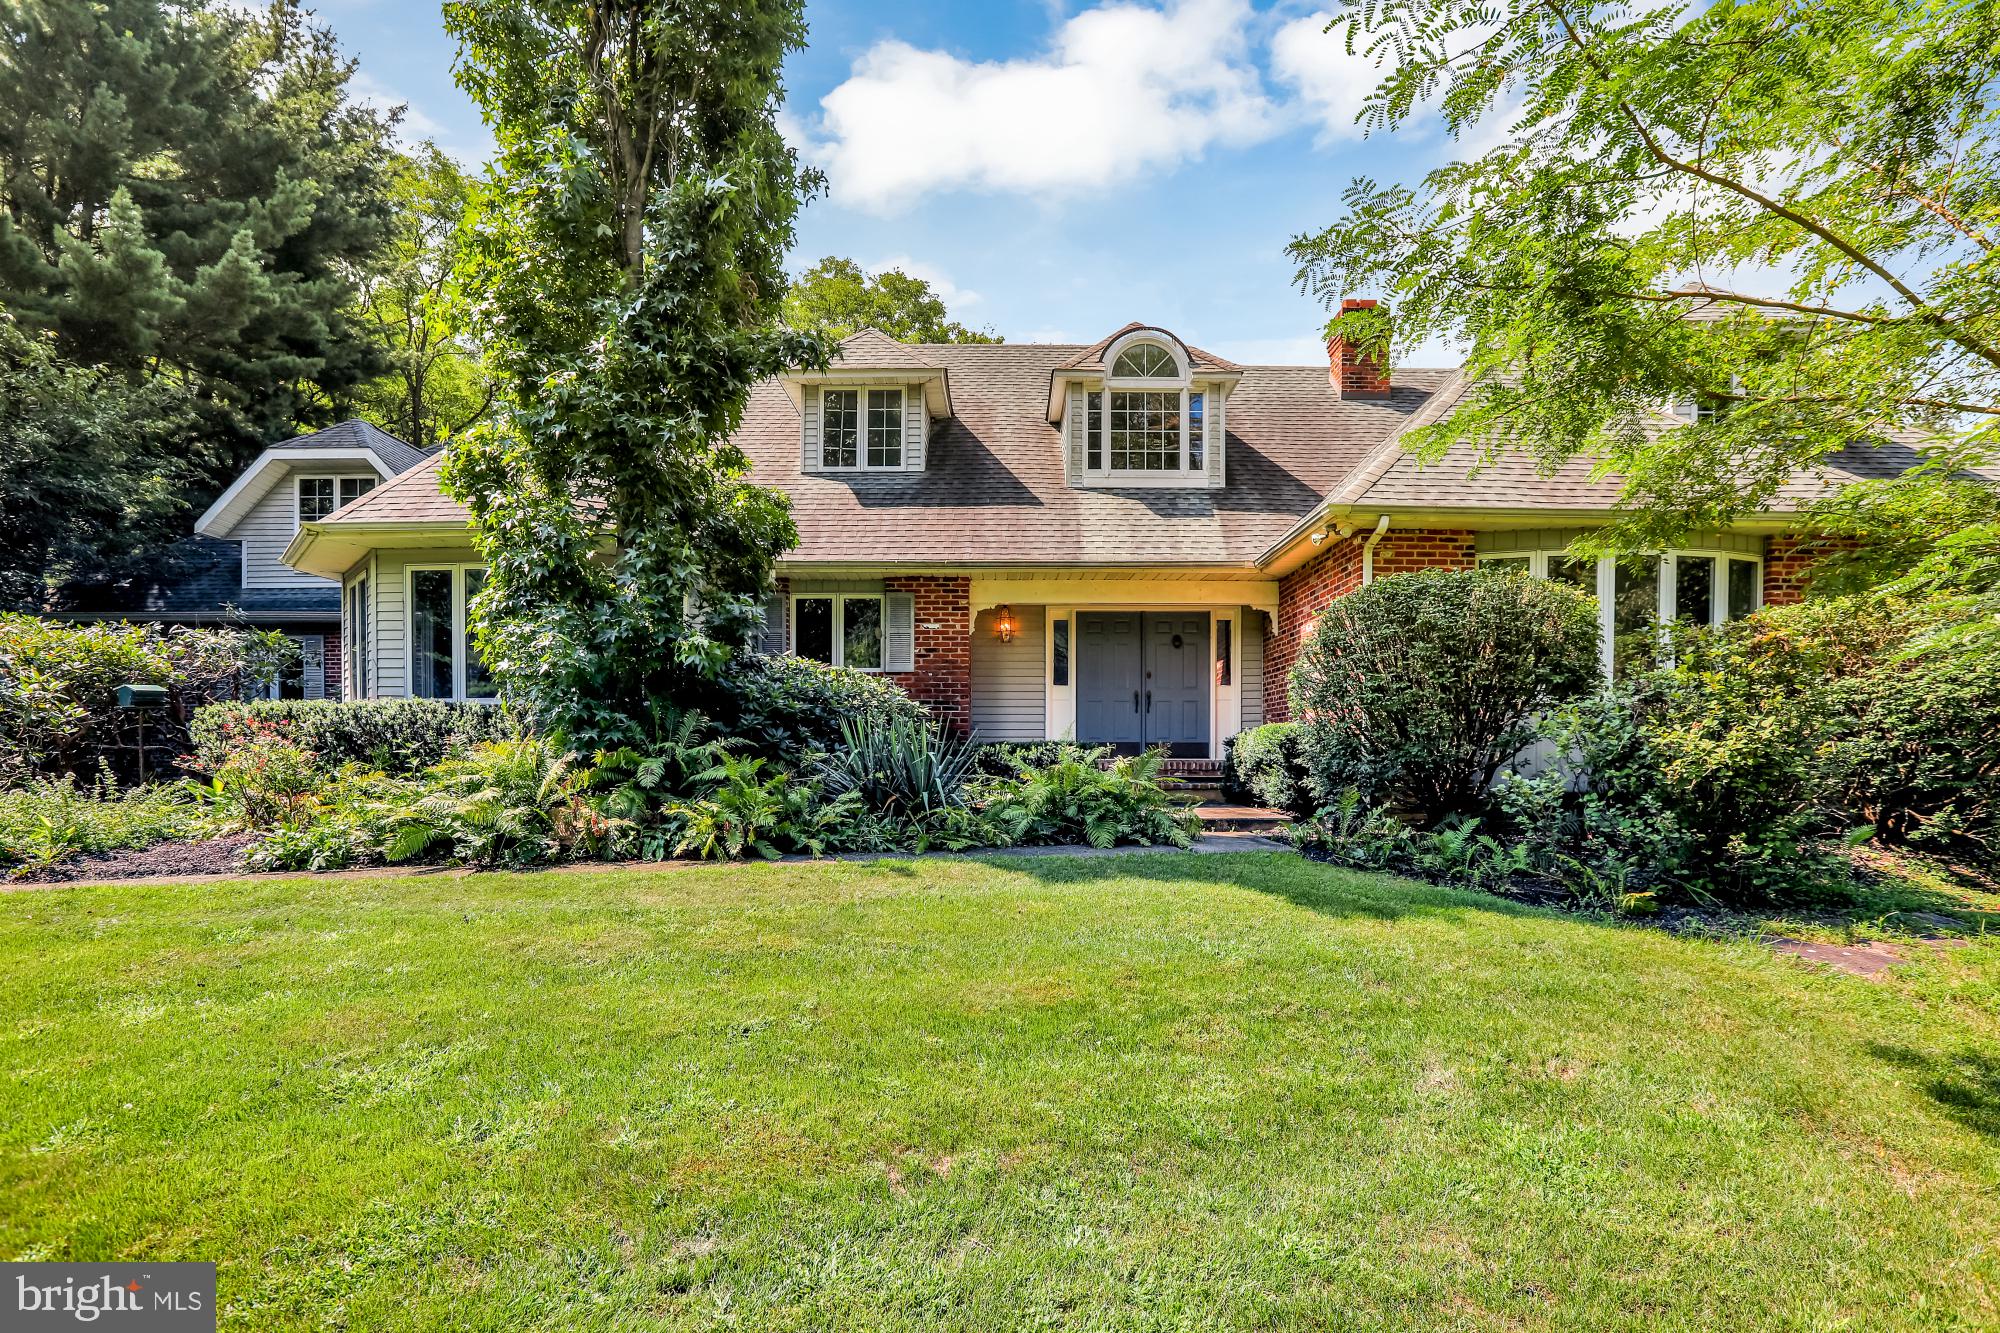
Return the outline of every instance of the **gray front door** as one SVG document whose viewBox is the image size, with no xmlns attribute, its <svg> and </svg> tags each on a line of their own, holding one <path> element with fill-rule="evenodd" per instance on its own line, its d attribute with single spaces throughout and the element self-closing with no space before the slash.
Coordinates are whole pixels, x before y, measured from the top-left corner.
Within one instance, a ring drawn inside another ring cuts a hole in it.
<svg viewBox="0 0 2000 1333">
<path fill-rule="evenodd" d="M 1143 743 L 1143 648 L 1139 613 L 1083 613 L 1076 616 L 1078 641 L 1074 648 L 1077 684 L 1077 738 L 1092 744 L 1110 743 L 1135 749 Z"/>
<path fill-rule="evenodd" d="M 1208 754 L 1210 690 L 1209 645 L 1210 620 L 1207 613 L 1084 612 L 1076 615 L 1077 738 L 1087 744 L 1111 744 L 1127 752 L 1154 745 L 1166 745 L 1176 757 L 1204 757 Z"/>
</svg>

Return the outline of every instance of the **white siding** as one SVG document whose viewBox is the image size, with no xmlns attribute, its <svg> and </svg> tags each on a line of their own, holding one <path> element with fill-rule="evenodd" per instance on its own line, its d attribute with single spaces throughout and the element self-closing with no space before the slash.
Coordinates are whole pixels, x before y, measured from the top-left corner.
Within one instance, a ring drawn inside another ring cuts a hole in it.
<svg viewBox="0 0 2000 1333">
<path fill-rule="evenodd" d="M 927 413 L 923 387 L 919 384 L 906 387 L 903 412 L 904 437 L 903 470 L 922 472 L 925 467 L 925 452 L 927 429 Z"/>
<path fill-rule="evenodd" d="M 819 465 L 819 454 L 820 388 L 816 385 L 807 385 L 802 387 L 802 411 L 801 464 L 802 470 L 815 470 Z"/>
<path fill-rule="evenodd" d="M 1045 660 L 1046 614 L 1042 606 L 1013 606 L 1018 630 L 1011 642 L 1002 643 L 993 631 L 993 610 L 982 611 L 976 620 L 971 648 L 971 724 L 982 741 L 1043 740 L 1046 712 L 1043 672 Z"/>
<path fill-rule="evenodd" d="M 1224 487 L 1226 475 L 1224 454 L 1226 437 L 1224 395 L 1217 385 L 1207 385 L 1204 404 L 1204 459 L 1208 487 L 1219 488 Z"/>
<path fill-rule="evenodd" d="M 1073 384 L 1068 391 L 1068 404 L 1065 416 L 1065 426 L 1067 437 L 1067 475 L 1070 485 L 1081 484 L 1085 462 L 1086 398 L 1085 390 Z"/>
<path fill-rule="evenodd" d="M 371 620 L 373 697 L 392 698 L 407 697 L 409 686 L 407 596 L 409 567 L 483 563 L 470 546 L 418 551 L 383 550 L 375 553 L 370 581 L 374 612 Z"/>
<path fill-rule="evenodd" d="M 1237 649 L 1238 657 L 1236 674 L 1241 702 L 1242 725 L 1245 730 L 1263 724 L 1264 716 L 1264 613 L 1245 607 L 1238 618 L 1240 644 Z"/>
<path fill-rule="evenodd" d="M 289 466 L 285 475 L 251 509 L 228 535 L 242 543 L 243 583 L 250 587 L 326 587 L 332 580 L 302 573 L 285 565 L 280 557 L 298 530 L 297 481 L 300 476 L 364 476 L 374 478 L 380 475 L 364 463 L 324 463 Z"/>
</svg>

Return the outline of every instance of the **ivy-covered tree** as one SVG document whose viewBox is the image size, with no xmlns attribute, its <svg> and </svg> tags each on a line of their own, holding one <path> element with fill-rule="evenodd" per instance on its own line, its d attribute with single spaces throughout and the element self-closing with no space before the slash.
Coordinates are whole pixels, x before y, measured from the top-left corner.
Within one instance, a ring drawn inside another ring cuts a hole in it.
<svg viewBox="0 0 2000 1333">
<path fill-rule="evenodd" d="M 346 98 L 353 63 L 340 56 L 333 36 L 288 0 L 260 12 L 207 0 L 21 0 L 0 9 L 0 300 L 25 333 L 48 335 L 62 360 L 142 379 L 176 380 L 203 410 L 197 438 L 164 441 L 162 450 L 192 456 L 211 485 L 225 480 L 263 443 L 309 418 L 313 407 L 375 372 L 370 344 L 345 318 L 353 296 L 343 271 L 369 260 L 385 234 L 390 118 Z"/>
<path fill-rule="evenodd" d="M 482 107 L 501 151 L 466 260 L 500 391 L 492 416 L 448 448 L 445 485 L 468 505 L 489 575 L 474 608 L 479 647 L 510 694 L 579 749 L 633 740 L 653 708 L 710 682 L 757 631 L 776 556 L 797 541 L 785 498 L 747 483 L 748 458 L 731 442 L 751 384 L 790 365 L 825 365 L 826 341 L 775 326 L 795 214 L 818 178 L 802 168 L 776 128 L 783 60 L 805 37 L 800 0 L 467 0 L 445 6 L 446 25 L 462 45 L 458 79 Z"/>
<path fill-rule="evenodd" d="M 433 143 L 426 142 L 396 164 L 391 189 L 394 222 L 386 251 L 355 277 L 360 296 L 355 321 L 374 338 L 390 369 L 385 374 L 356 388 L 351 400 L 359 414 L 426 448 L 466 428 L 485 414 L 493 399 L 493 387 L 483 368 L 470 309 L 457 271 L 466 217 L 473 204 L 475 182 Z"/>
<path fill-rule="evenodd" d="M 870 277 L 853 259 L 830 256 L 822 259 L 793 283 L 785 298 L 784 317 L 795 328 L 817 331 L 837 341 L 862 328 L 871 328 L 907 343 L 996 343 L 1003 340 L 989 331 L 978 331 L 951 319 L 945 304 L 926 280 L 892 268 Z"/>
<path fill-rule="evenodd" d="M 1428 171 L 1412 185 L 1355 181 L 1339 221 L 1292 243 L 1303 285 L 1326 299 L 1359 292 L 1387 294 L 1397 337 L 1462 343 L 1480 386 L 1469 407 L 1416 441 L 1435 456 L 1456 439 L 1515 438 L 1549 462 L 1597 455 L 1630 478 L 1617 543 L 1653 546 L 1762 508 L 1796 470 L 1897 427 L 1931 433 L 1951 457 L 1916 483 L 1948 485 L 1952 472 L 1993 458 L 2000 436 L 2000 128 L 2000 7 L 1943 0 L 1732 0 L 1639 7 L 1585 0 L 1356 0 L 1332 24 L 1327 40 L 1376 57 L 1386 72 L 1361 117 L 1372 134 L 1437 117 L 1454 137 L 1498 144 Z M 1639 423 L 1674 400 L 1714 406 L 1683 430 L 1643 430 Z M 1342 330 L 1386 349 L 1387 310 L 1349 315 Z M 1922 511 L 1906 499 L 1853 514 Z"/>
</svg>

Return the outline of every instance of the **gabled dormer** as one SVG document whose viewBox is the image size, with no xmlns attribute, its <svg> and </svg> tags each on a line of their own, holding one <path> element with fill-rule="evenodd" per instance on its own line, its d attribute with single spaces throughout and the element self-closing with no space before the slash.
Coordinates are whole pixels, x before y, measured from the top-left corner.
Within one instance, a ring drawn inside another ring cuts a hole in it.
<svg viewBox="0 0 2000 1333">
<path fill-rule="evenodd" d="M 780 378 L 799 412 L 801 424 L 801 470 L 809 474 L 923 473 L 928 443 L 934 425 L 952 415 L 948 371 L 927 361 L 919 349 L 865 328 L 840 341 L 827 371 L 793 371 Z"/>
<path fill-rule="evenodd" d="M 1079 487 L 1222 488 L 1226 478 L 1226 401 L 1243 374 L 1238 366 L 1188 345 L 1165 329 L 1132 323 L 1057 368 L 1050 379 L 1049 420 L 1059 428 L 1064 443 L 1069 483 Z"/>
</svg>

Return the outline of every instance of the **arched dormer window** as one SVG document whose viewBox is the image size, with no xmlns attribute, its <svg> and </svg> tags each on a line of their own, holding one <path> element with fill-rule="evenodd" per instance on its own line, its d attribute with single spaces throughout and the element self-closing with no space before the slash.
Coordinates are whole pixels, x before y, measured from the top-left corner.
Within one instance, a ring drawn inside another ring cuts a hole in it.
<svg viewBox="0 0 2000 1333">
<path fill-rule="evenodd" d="M 1106 480 L 1150 478 L 1164 481 L 1178 474 L 1183 477 L 1203 475 L 1206 461 L 1205 394 L 1190 391 L 1188 363 L 1182 353 L 1162 342 L 1140 338 L 1110 348 L 1109 369 L 1104 391 L 1088 393 L 1085 472 Z"/>
<path fill-rule="evenodd" d="M 1111 371 L 1113 378 L 1154 379 L 1180 380 L 1182 376 L 1181 368 L 1172 355 L 1164 348 L 1154 343 L 1137 343 L 1128 348 L 1117 357 Z"/>
</svg>

